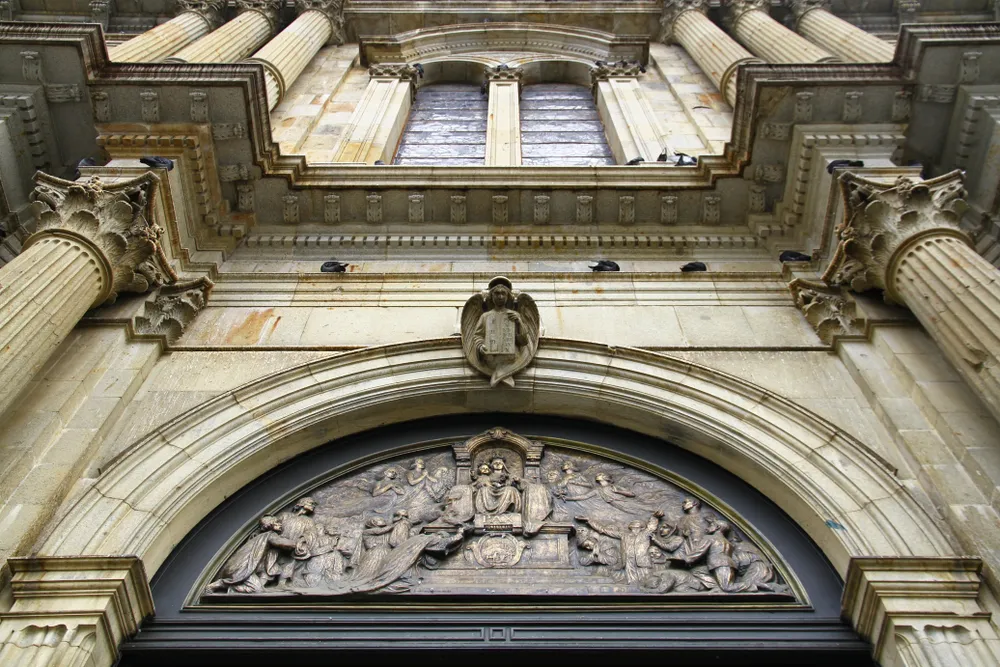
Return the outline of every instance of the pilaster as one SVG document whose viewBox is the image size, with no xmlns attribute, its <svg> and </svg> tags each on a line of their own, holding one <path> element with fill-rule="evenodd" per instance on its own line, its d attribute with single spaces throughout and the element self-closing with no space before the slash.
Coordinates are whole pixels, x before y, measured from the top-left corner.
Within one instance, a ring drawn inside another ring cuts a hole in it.
<svg viewBox="0 0 1000 667">
<path fill-rule="evenodd" d="M 521 146 L 519 101 L 523 73 L 521 69 L 500 65 L 486 68 L 489 99 L 486 144 L 486 166 L 516 166 L 521 164 Z"/>
<path fill-rule="evenodd" d="M 369 67 L 370 81 L 361 100 L 352 115 L 334 157 L 334 162 L 374 163 L 380 159 L 387 164 L 392 161 L 399 141 L 406 124 L 414 95 L 419 74 L 413 66 L 403 63 L 381 63 Z"/>
<path fill-rule="evenodd" d="M 622 63 L 602 65 L 592 70 L 591 79 L 598 109 L 601 115 L 609 142 L 618 164 L 623 164 L 637 157 L 641 157 L 647 162 L 655 162 L 660 153 L 667 148 L 667 134 L 659 122 L 639 83 L 640 67 L 638 63 Z"/>
</svg>

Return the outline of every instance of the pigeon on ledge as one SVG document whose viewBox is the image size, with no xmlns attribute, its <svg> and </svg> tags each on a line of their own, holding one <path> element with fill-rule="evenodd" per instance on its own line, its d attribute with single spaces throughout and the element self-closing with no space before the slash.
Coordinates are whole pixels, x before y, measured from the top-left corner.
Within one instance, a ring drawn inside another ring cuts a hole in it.
<svg viewBox="0 0 1000 667">
<path fill-rule="evenodd" d="M 323 262 L 320 271 L 326 273 L 340 273 L 345 272 L 350 265 L 346 263 L 342 263 L 335 260 Z"/>
<path fill-rule="evenodd" d="M 616 262 L 608 260 L 599 260 L 588 268 L 595 272 L 616 272 L 620 271 L 620 267 Z"/>
</svg>

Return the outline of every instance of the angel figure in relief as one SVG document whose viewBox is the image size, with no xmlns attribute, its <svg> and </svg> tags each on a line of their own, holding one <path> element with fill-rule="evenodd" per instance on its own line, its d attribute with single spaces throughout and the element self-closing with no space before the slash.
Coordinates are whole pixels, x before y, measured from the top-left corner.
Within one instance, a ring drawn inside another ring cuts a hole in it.
<svg viewBox="0 0 1000 667">
<path fill-rule="evenodd" d="M 512 376 L 525 368 L 531 361 L 536 353 L 540 331 L 540 318 L 536 304 L 530 296 L 522 292 L 514 292 L 511 281 L 505 277 L 499 276 L 490 281 L 487 291 L 473 296 L 466 303 L 462 311 L 461 330 L 463 349 L 468 360 L 473 367 L 490 377 L 490 384 L 494 387 L 501 383 L 514 387 Z"/>
</svg>

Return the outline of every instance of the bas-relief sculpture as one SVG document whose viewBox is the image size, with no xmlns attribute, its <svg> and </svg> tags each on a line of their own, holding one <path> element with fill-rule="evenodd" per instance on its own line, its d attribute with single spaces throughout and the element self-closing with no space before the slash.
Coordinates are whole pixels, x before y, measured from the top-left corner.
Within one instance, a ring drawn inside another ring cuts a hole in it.
<svg viewBox="0 0 1000 667">
<path fill-rule="evenodd" d="M 465 595 L 656 596 L 670 595 L 794 599 L 790 589 L 769 558 L 721 513 L 662 478 L 596 455 L 531 441 L 499 427 L 460 443 L 376 464 L 326 483 L 279 513 L 262 517 L 253 533 L 223 562 L 203 591 L 203 601 L 234 596 L 339 596 L 363 594 Z"/>
<path fill-rule="evenodd" d="M 491 280 L 486 291 L 471 297 L 463 308 L 461 316 L 461 332 L 463 349 L 466 357 L 473 367 L 490 378 L 490 384 L 494 387 L 501 383 L 514 387 L 513 376 L 527 366 L 535 356 L 540 334 L 540 316 L 534 300 L 526 293 L 514 291 L 511 281 L 505 277 L 499 276 Z"/>
</svg>

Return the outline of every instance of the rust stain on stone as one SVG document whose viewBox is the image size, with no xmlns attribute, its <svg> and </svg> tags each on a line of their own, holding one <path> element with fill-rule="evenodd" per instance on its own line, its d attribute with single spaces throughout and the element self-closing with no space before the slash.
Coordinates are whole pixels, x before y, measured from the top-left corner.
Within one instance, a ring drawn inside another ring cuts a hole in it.
<svg viewBox="0 0 1000 667">
<path fill-rule="evenodd" d="M 251 312 L 242 322 L 230 329 L 225 338 L 227 344 L 238 345 L 252 345 L 259 342 L 264 328 L 275 314 L 272 308 L 264 310 Z M 272 333 L 280 318 L 278 316 L 271 328 Z"/>
</svg>

